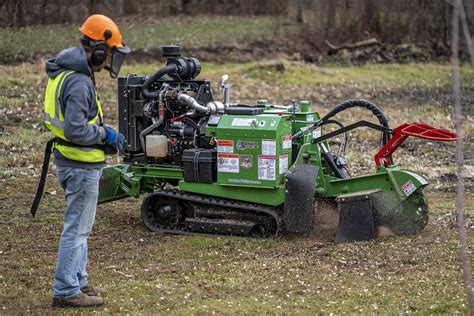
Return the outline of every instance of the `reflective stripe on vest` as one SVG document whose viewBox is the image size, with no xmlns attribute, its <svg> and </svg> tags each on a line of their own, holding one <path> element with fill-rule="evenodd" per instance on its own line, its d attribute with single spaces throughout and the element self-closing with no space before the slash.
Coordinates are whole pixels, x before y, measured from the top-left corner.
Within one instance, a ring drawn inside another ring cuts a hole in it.
<svg viewBox="0 0 474 316">
<path fill-rule="evenodd" d="M 54 78 L 49 78 L 47 85 L 45 96 L 44 122 L 46 127 L 53 132 L 54 135 L 66 141 L 70 141 L 64 136 L 64 116 L 61 110 L 60 97 L 62 86 L 66 78 L 75 71 L 65 71 Z M 102 162 L 105 161 L 105 156 L 104 151 L 99 149 L 86 147 L 73 147 L 61 144 L 55 143 L 53 148 L 58 150 L 66 158 L 78 161 L 92 163 Z M 87 122 L 88 125 L 96 124 L 97 125 L 101 124 L 102 118 L 102 111 L 99 99 L 96 92 L 96 102 L 98 110 L 96 116 Z"/>
</svg>

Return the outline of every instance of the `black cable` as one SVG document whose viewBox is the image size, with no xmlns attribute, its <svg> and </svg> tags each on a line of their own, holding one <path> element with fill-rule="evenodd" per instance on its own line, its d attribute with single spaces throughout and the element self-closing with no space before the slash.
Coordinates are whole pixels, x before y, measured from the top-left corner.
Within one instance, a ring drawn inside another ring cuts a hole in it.
<svg viewBox="0 0 474 316">
<path fill-rule="evenodd" d="M 49 140 L 46 145 L 44 155 L 40 178 L 33 202 L 31 207 L 30 210 L 32 217 L 35 217 L 37 210 L 43 194 L 46 179 L 49 165 L 50 158 L 52 150 L 52 147 L 57 138 L 56 137 Z"/>
<path fill-rule="evenodd" d="M 346 126 L 341 122 L 339 120 L 333 119 L 329 119 L 325 121 L 320 125 L 318 126 L 323 126 L 329 124 L 335 124 L 342 128 Z M 349 139 L 349 135 L 347 131 L 346 133 L 345 131 L 344 136 L 342 151 L 344 153 L 344 157 L 346 152 L 347 144 Z M 339 153 L 340 156 L 341 152 L 341 150 Z"/>
<path fill-rule="evenodd" d="M 208 121 L 209 117 L 207 116 L 203 116 L 205 117 L 202 117 L 199 121 L 197 125 L 199 129 L 200 129 L 203 124 Z"/>
<path fill-rule="evenodd" d="M 183 121 L 184 121 L 189 124 L 193 126 L 197 131 L 198 129 L 198 125 L 191 119 L 185 116 L 183 117 Z"/>
<path fill-rule="evenodd" d="M 351 173 L 349 171 L 346 165 L 343 165 L 342 168 L 346 171 L 350 178 L 351 177 L 352 177 Z"/>
</svg>

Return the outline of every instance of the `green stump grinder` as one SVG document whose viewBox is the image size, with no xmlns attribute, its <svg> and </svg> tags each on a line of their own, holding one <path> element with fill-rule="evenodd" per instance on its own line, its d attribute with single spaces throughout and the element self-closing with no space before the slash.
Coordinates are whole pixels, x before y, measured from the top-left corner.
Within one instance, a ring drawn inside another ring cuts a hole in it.
<svg viewBox="0 0 474 316">
<path fill-rule="evenodd" d="M 420 123 L 404 124 L 394 129 L 390 128 L 386 117 L 377 106 L 367 100 L 347 100 L 322 117 L 311 109 L 308 101 L 294 102 L 286 106 L 269 104 L 263 100 L 251 105 L 231 103 L 228 75 L 222 77 L 223 102 L 217 101 L 212 97 L 210 80 L 196 79 L 202 67 L 196 58 L 181 57 L 179 46 L 163 46 L 163 55 L 168 63 L 151 76 L 129 75 L 118 79 L 119 130 L 125 137 L 125 147 L 119 152 L 123 163 L 105 168 L 101 179 L 99 203 L 147 194 L 141 207 L 141 218 L 148 230 L 176 234 L 209 234 L 246 236 L 256 238 L 273 238 L 285 232 L 298 233 L 313 233 L 329 236 L 337 242 L 357 240 L 369 240 L 379 235 L 394 234 L 416 234 L 427 225 L 428 215 L 427 202 L 422 190 L 430 183 L 425 177 L 412 171 L 402 169 L 393 163 L 392 154 L 409 136 L 440 141 L 454 141 L 457 136 L 452 132 Z M 376 173 L 350 177 L 344 156 L 331 150 L 329 139 L 339 136 L 345 141 L 349 131 L 360 127 L 374 129 L 383 136 L 381 148 L 375 156 Z M 353 107 L 365 108 L 378 119 L 378 124 L 362 120 L 346 126 L 335 118 L 338 113 Z M 328 124 L 336 124 L 337 130 L 325 132 Z"/>
</svg>

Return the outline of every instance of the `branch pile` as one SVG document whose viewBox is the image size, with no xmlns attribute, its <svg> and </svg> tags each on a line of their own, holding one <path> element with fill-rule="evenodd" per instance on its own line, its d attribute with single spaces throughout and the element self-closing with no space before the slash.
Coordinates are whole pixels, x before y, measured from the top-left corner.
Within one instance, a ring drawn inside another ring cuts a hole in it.
<svg viewBox="0 0 474 316">
<path fill-rule="evenodd" d="M 412 44 L 388 45 L 384 45 L 382 42 L 375 38 L 372 38 L 353 43 L 347 43 L 338 46 L 333 44 L 328 40 L 324 40 L 328 48 L 327 53 L 330 57 L 330 59 L 339 62 L 356 64 L 369 62 L 376 63 L 401 62 L 416 61 L 427 61 L 434 57 L 434 54 L 445 55 L 442 51 L 437 54 L 434 50 L 435 45 L 430 48 Z"/>
</svg>

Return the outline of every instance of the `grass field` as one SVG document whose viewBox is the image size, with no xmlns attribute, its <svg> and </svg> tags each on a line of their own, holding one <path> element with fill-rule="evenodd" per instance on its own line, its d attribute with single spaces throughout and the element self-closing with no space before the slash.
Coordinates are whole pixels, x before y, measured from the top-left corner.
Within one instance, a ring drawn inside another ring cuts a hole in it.
<svg viewBox="0 0 474 316">
<path fill-rule="evenodd" d="M 171 18 L 147 19 L 130 17 L 126 20 L 119 21 L 125 43 L 136 51 L 145 51 L 159 48 L 163 45 L 170 44 L 177 44 L 182 46 L 221 45 L 237 44 L 261 40 L 289 34 L 295 31 L 294 26 L 282 26 L 283 18 L 272 17 L 202 17 L 198 19 L 183 16 Z M 19 61 L 31 60 L 39 56 L 51 56 L 65 47 L 79 45 L 79 33 L 77 25 L 48 25 L 29 27 L 0 29 L 0 40 L 2 44 L 0 48 L 0 62 Z"/>
<path fill-rule="evenodd" d="M 453 144 L 429 142 L 414 139 L 406 142 L 395 154 L 395 161 L 402 167 L 416 171 L 430 178 L 432 184 L 426 189 L 431 213 L 428 227 L 418 236 L 388 237 L 372 241 L 336 245 L 327 240 L 306 236 L 284 236 L 274 240 L 261 241 L 238 238 L 161 235 L 147 231 L 141 223 L 139 209 L 141 200 L 128 199 L 99 206 L 96 222 L 89 244 L 91 282 L 107 288 L 106 305 L 98 310 L 88 309 L 84 312 L 142 314 L 353 314 L 468 314 L 467 301 L 463 291 L 455 228 L 453 222 L 455 169 Z M 41 27 L 16 29 L 0 29 L 0 62 L 8 63 L 34 57 L 35 62 L 0 65 L 0 314 L 79 314 L 85 311 L 76 309 L 56 310 L 50 306 L 52 280 L 65 203 L 63 194 L 55 179 L 53 165 L 48 173 L 46 191 L 36 219 L 32 220 L 28 213 L 38 180 L 45 142 L 50 136 L 41 124 L 43 95 L 46 81 L 42 59 L 74 43 L 77 33 L 75 26 L 54 25 Z M 314 109 L 324 114 L 336 104 L 350 98 L 365 98 L 379 105 L 394 127 L 406 122 L 419 121 L 453 130 L 450 68 L 449 64 L 370 64 L 352 67 L 329 64 L 318 66 L 287 59 L 260 60 L 256 55 L 256 61 L 248 63 L 203 63 L 201 78 L 211 79 L 214 99 L 222 100 L 218 85 L 221 75 L 227 73 L 233 86 L 231 96 L 233 101 L 252 103 L 260 97 L 275 103 L 286 104 L 292 100 L 310 100 Z M 166 20 L 123 21 L 127 43 L 139 50 L 152 49 L 168 43 L 184 45 L 221 45 L 251 42 L 292 32 L 292 27 L 268 17 L 203 18 L 198 20 L 180 17 Z M 469 243 L 473 243 L 474 178 L 473 131 L 474 69 L 462 66 L 466 168 L 466 206 Z M 355 175 L 375 172 L 373 157 L 378 148 L 378 134 L 362 130 L 352 133 L 349 149 L 350 168 Z M 102 72 L 97 80 L 107 124 L 117 127 L 116 83 Z M 154 61 L 149 63 L 131 63 L 124 66 L 122 73 L 153 74 L 163 63 Z M 347 123 L 364 118 L 372 121 L 368 112 L 351 109 L 338 118 Z M 119 163 L 118 157 L 109 157 L 109 164 Z"/>
<path fill-rule="evenodd" d="M 336 245 L 324 240 L 301 236 L 285 236 L 275 240 L 259 241 L 237 238 L 220 238 L 167 236 L 149 232 L 141 225 L 139 210 L 140 200 L 125 200 L 99 206 L 96 224 L 90 240 L 90 273 L 92 282 L 107 288 L 106 305 L 97 311 L 104 313 L 138 313 L 209 314 L 244 313 L 249 314 L 272 313 L 379 313 L 383 314 L 418 313 L 468 313 L 458 261 L 456 235 L 451 214 L 454 209 L 454 145 L 410 140 L 395 156 L 400 165 L 427 175 L 433 180 L 427 192 L 430 200 L 431 216 L 427 229 L 418 236 L 382 238 L 375 241 Z M 36 219 L 29 219 L 28 210 L 37 183 L 44 142 L 49 136 L 40 123 L 45 78 L 42 63 L 0 66 L 0 93 L 1 97 L 0 180 L 0 311 L 5 314 L 20 313 L 63 313 L 50 307 L 52 278 L 65 201 L 51 169 L 48 177 L 46 193 Z M 247 64 L 204 64 L 202 77 L 210 78 L 214 83 L 214 92 L 217 99 L 222 98 L 216 89 L 220 74 L 228 73 L 233 84 L 232 99 L 251 103 L 258 97 L 284 103 L 292 99 L 311 99 L 314 107 L 323 113 L 336 103 L 353 96 L 370 99 L 379 104 L 394 126 L 406 121 L 422 121 L 438 126 L 453 128 L 449 95 L 449 65 L 368 65 L 356 67 L 325 66 L 321 67 L 281 60 L 284 71 L 274 71 L 274 60 Z M 371 159 L 376 150 L 378 136 L 363 132 L 352 135 L 350 166 L 361 173 L 375 171 Z M 116 126 L 116 101 L 114 82 L 103 73 L 98 79 L 107 121 Z M 472 157 L 467 162 L 467 192 L 466 211 L 471 213 L 474 206 Z M 125 67 L 124 72 L 151 73 L 161 66 L 157 64 L 132 64 Z M 473 88 L 474 70 L 463 66 L 464 89 L 468 95 Z M 472 116 L 467 115 L 465 126 L 467 154 L 472 150 Z M 346 122 L 369 116 L 364 111 L 350 111 L 342 120 Z M 468 217 L 468 224 L 472 244 L 472 218 Z M 82 310 L 69 309 L 67 313 L 80 313 Z M 110 163 L 118 162 L 117 158 L 110 158 Z"/>
</svg>

